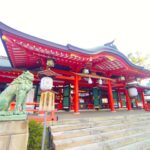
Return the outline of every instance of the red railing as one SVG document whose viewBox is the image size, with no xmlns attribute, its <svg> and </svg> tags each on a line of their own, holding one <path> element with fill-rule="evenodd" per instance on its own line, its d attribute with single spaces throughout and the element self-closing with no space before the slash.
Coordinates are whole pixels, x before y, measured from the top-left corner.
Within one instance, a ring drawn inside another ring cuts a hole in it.
<svg viewBox="0 0 150 150">
<path fill-rule="evenodd" d="M 33 105 L 35 108 L 35 106 L 39 106 L 39 103 L 35 102 L 27 102 L 26 105 Z M 10 105 L 10 109 L 9 110 L 11 111 L 15 109 L 16 102 L 12 102 Z M 29 112 L 39 112 L 39 110 L 37 109 L 28 109 L 27 107 L 26 111 Z"/>
<path fill-rule="evenodd" d="M 51 112 L 50 110 L 50 115 L 47 116 L 47 121 L 57 121 L 58 119 L 58 117 L 54 114 L 58 111 L 56 110 L 52 110 Z M 38 122 L 44 122 L 44 120 L 43 116 L 34 116 L 30 115 L 32 116 L 29 115 L 28 118 L 30 120 L 34 120 Z M 39 114 L 44 114 L 44 111 L 38 110 L 40 109 L 26 109 L 27 112 L 37 112 Z M 12 102 L 10 105 L 9 111 L 10 110 L 11 111 L 15 109 L 16 102 Z M 25 104 L 28 105 L 33 105 L 34 107 L 35 108 L 35 106 L 39 106 L 39 103 L 35 102 L 31 102 L 33 103 L 29 102 Z"/>
</svg>

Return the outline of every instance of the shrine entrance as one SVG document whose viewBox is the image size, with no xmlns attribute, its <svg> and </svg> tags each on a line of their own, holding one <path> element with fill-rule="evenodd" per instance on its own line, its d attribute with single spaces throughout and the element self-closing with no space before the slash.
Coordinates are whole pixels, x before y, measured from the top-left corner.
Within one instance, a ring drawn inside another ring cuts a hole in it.
<svg viewBox="0 0 150 150">
<path fill-rule="evenodd" d="M 144 92 L 147 87 L 138 87 L 138 85 L 131 85 L 130 83 L 139 79 L 150 78 L 150 72 L 142 67 L 132 64 L 124 54 L 120 52 L 114 44 L 114 41 L 107 43 L 102 46 L 95 49 L 88 50 L 84 49 L 68 44 L 66 46 L 40 39 L 16 30 L 0 22 L 0 36 L 5 49 L 9 60 L 11 64 L 11 68 L 0 68 L 0 84 L 9 83 L 13 81 L 17 77 L 25 70 L 31 71 L 34 75 L 35 96 L 32 103 L 37 103 L 40 98 L 39 86 L 40 80 L 39 76 L 39 72 L 43 71 L 47 71 L 45 76 L 49 76 L 49 72 L 56 74 L 57 73 L 58 75 L 52 78 L 54 83 L 53 89 L 56 95 L 55 102 L 56 108 L 59 110 L 64 110 L 68 111 L 72 110 L 76 113 L 79 113 L 80 110 L 86 109 L 90 110 L 91 109 L 108 109 L 112 112 L 114 112 L 119 108 L 125 108 L 129 111 L 136 107 L 145 107 Z M 132 95 L 128 90 L 132 88 L 136 89 L 136 94 Z M 137 96 L 141 96 L 138 98 Z"/>
</svg>

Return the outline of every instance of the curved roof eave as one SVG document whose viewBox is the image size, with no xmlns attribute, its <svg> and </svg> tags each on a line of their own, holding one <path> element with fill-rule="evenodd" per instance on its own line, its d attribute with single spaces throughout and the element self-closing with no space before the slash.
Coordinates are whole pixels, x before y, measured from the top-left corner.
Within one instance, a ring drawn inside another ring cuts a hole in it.
<svg viewBox="0 0 150 150">
<path fill-rule="evenodd" d="M 114 54 L 119 56 L 125 60 L 127 64 L 135 68 L 146 71 L 150 72 L 149 70 L 145 69 L 143 68 L 145 67 L 139 66 L 138 66 L 129 61 L 129 59 L 122 53 L 116 49 L 115 49 L 112 47 L 106 46 L 102 46 L 98 48 L 100 49 L 92 49 L 92 51 L 79 48 L 69 44 L 67 45 L 69 48 L 69 49 L 79 52 L 89 54 L 89 55 L 92 54 L 96 54 L 94 55 L 99 54 L 103 52 L 106 52 Z"/>
<path fill-rule="evenodd" d="M 103 52 L 106 52 L 114 54 L 119 56 L 124 59 L 127 63 L 129 65 L 132 67 L 145 71 L 150 73 L 150 71 L 146 69 L 143 68 L 145 67 L 138 66 L 129 61 L 127 57 L 122 53 L 116 49 L 110 46 L 102 46 L 98 48 L 89 50 L 84 50 L 86 49 L 79 48 L 70 44 L 67 44 L 66 46 L 58 44 L 45 40 L 35 37 L 25 33 L 21 32 L 10 27 L 6 25 L 1 22 L 0 23 L 0 30 L 3 31 L 16 35 L 21 37 L 32 41 L 41 44 L 48 46 L 55 47 L 59 49 L 65 50 L 66 51 L 70 51 L 70 50 L 81 53 L 91 55 L 91 54 L 95 55 L 99 54 Z"/>
<path fill-rule="evenodd" d="M 45 40 L 44 40 L 40 38 L 35 37 L 25 33 L 21 32 L 10 27 L 6 25 L 1 22 L 0 23 L 0 30 L 13 34 L 18 36 L 32 41 L 35 42 L 49 46 L 56 47 L 60 49 L 68 50 L 67 49 L 67 47 L 62 45 L 58 44 Z"/>
</svg>

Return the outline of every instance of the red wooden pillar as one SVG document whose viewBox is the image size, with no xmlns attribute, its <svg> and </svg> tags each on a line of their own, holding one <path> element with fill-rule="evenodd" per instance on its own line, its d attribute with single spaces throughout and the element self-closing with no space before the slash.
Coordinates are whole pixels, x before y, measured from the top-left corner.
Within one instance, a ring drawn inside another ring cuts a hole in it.
<svg viewBox="0 0 150 150">
<path fill-rule="evenodd" d="M 120 108 L 123 108 L 123 105 L 121 95 L 119 91 L 118 90 L 118 95 L 120 106 Z"/>
<path fill-rule="evenodd" d="M 141 96 L 143 107 L 144 110 L 145 108 L 145 103 L 144 92 L 142 90 L 141 95 Z"/>
<path fill-rule="evenodd" d="M 112 112 L 115 112 L 114 103 L 113 95 L 112 90 L 111 81 L 110 80 L 106 81 L 108 82 L 108 90 L 109 98 L 110 108 Z"/>
<path fill-rule="evenodd" d="M 129 111 L 132 109 L 131 106 L 131 101 L 129 96 L 128 91 L 129 90 L 125 89 L 126 100 L 128 112 Z"/>
<path fill-rule="evenodd" d="M 79 93 L 78 95 L 79 91 L 79 77 L 76 75 L 74 79 L 74 112 L 77 113 L 79 112 Z"/>
</svg>

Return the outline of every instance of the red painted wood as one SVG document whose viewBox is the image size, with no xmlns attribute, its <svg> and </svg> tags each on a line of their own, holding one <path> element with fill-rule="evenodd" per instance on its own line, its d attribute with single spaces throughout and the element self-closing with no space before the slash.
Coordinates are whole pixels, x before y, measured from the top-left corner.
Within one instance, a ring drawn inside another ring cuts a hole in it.
<svg viewBox="0 0 150 150">
<path fill-rule="evenodd" d="M 79 112 L 79 82 L 77 74 L 74 79 L 74 112 L 77 113 Z"/>
<path fill-rule="evenodd" d="M 108 89 L 109 99 L 110 108 L 113 113 L 115 111 L 114 104 L 113 95 L 112 90 L 111 81 L 109 80 L 107 81 L 108 85 Z"/>
<path fill-rule="evenodd" d="M 38 60 L 42 59 L 45 60 L 45 64 L 48 58 L 53 58 L 56 62 L 56 64 L 60 64 L 65 66 L 69 66 L 73 71 L 75 71 L 79 72 L 83 68 L 88 66 L 90 70 L 97 70 L 97 72 L 101 72 L 105 74 L 107 76 L 115 75 L 122 76 L 120 75 L 136 77 L 134 76 L 145 77 L 150 77 L 149 73 L 141 71 L 141 70 L 131 66 L 127 64 L 125 60 L 121 57 L 112 53 L 108 52 L 101 52 L 97 54 L 85 54 L 73 51 L 67 51 L 53 47 L 48 46 L 40 43 L 36 43 L 25 38 L 13 35 L 14 34 L 4 32 L 3 34 L 7 37 L 6 43 L 11 60 L 14 67 L 19 67 L 34 68 L 39 67 L 45 65 L 43 64 L 38 63 Z M 29 58 L 30 55 L 30 60 Z"/>
<path fill-rule="evenodd" d="M 72 77 L 60 76 L 56 76 L 55 78 L 59 80 L 59 79 L 62 80 L 74 80 L 74 78 Z"/>
<path fill-rule="evenodd" d="M 74 75 L 74 73 L 69 71 L 60 70 L 52 68 L 51 69 L 51 70 L 59 74 L 61 74 L 65 75 L 70 76 Z"/>
<path fill-rule="evenodd" d="M 132 108 L 131 107 L 131 102 L 128 92 L 127 88 L 125 91 L 126 98 L 127 108 L 129 112 Z"/>
</svg>

